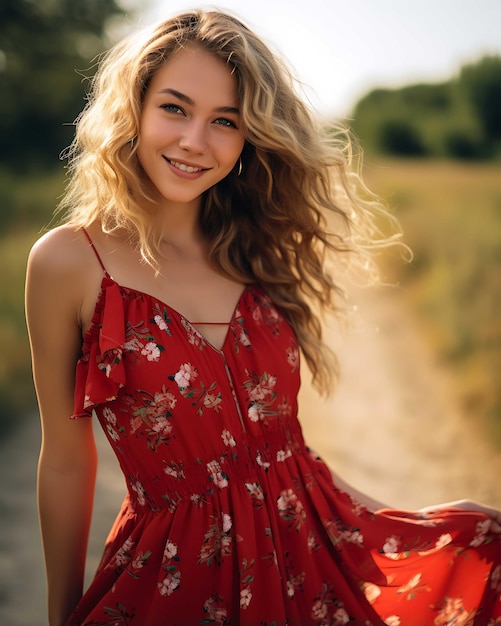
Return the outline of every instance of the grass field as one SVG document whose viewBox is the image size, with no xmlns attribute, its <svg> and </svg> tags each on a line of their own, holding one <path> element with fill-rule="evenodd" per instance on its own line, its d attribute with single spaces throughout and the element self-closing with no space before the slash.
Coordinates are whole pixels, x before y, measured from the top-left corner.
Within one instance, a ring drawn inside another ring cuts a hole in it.
<svg viewBox="0 0 501 626">
<path fill-rule="evenodd" d="M 365 176 L 369 187 L 384 197 L 401 222 L 405 241 L 414 251 L 414 261 L 408 265 L 395 258 L 384 258 L 383 265 L 389 279 L 400 282 L 423 323 L 424 330 L 436 353 L 453 371 L 457 384 L 457 392 L 465 412 L 473 418 L 482 418 L 501 445 L 501 301 L 501 167 L 497 164 L 477 164 L 457 162 L 384 160 L 366 163 Z"/>
</svg>

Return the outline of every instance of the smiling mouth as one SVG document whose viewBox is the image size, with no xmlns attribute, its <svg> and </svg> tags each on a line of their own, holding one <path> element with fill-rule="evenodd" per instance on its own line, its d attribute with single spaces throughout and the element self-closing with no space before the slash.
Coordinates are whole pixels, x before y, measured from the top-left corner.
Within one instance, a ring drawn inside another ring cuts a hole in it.
<svg viewBox="0 0 501 626">
<path fill-rule="evenodd" d="M 184 172 L 191 173 L 195 173 L 203 171 L 208 168 L 205 168 L 195 167 L 178 162 L 164 157 L 172 166 Z"/>
</svg>

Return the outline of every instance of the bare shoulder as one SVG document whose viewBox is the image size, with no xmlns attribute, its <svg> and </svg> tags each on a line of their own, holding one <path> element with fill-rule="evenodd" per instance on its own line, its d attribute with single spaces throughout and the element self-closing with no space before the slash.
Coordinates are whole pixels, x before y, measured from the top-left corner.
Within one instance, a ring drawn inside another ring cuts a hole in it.
<svg viewBox="0 0 501 626">
<path fill-rule="evenodd" d="M 68 224 L 56 228 L 47 233 L 38 240 L 31 249 L 28 260 L 26 286 L 27 305 L 32 304 L 31 310 L 47 309 L 47 316 L 54 316 L 54 308 L 70 317 L 83 328 L 89 325 L 102 277 L 102 270 L 97 262 L 83 231 Z"/>
<path fill-rule="evenodd" d="M 36 241 L 30 252 L 28 263 L 30 268 L 52 275 L 58 275 L 62 276 L 88 267 L 89 255 L 88 244 L 82 231 L 69 225 L 64 225 L 53 229 Z"/>
</svg>

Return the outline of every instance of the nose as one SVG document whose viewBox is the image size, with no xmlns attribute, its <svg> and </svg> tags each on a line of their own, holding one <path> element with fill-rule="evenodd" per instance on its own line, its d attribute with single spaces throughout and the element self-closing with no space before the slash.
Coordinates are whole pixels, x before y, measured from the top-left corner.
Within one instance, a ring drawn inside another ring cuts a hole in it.
<svg viewBox="0 0 501 626">
<path fill-rule="evenodd" d="M 184 150 L 198 154 L 204 154 L 207 150 L 207 129 L 204 123 L 200 120 L 191 119 L 184 125 L 182 134 L 179 140 L 179 146 Z"/>
</svg>

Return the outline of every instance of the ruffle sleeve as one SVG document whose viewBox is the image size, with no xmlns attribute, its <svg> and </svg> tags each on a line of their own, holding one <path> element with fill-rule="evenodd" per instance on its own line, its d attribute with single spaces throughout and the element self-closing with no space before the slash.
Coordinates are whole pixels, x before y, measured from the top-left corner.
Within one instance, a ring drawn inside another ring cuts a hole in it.
<svg viewBox="0 0 501 626">
<path fill-rule="evenodd" d="M 95 406 L 116 399 L 119 389 L 125 385 L 125 372 L 123 358 L 125 335 L 124 308 L 119 285 L 108 277 L 104 277 L 102 282 L 101 291 L 94 313 L 91 325 L 84 338 L 81 356 L 76 365 L 75 381 L 74 404 L 72 419 L 90 416 Z"/>
</svg>

